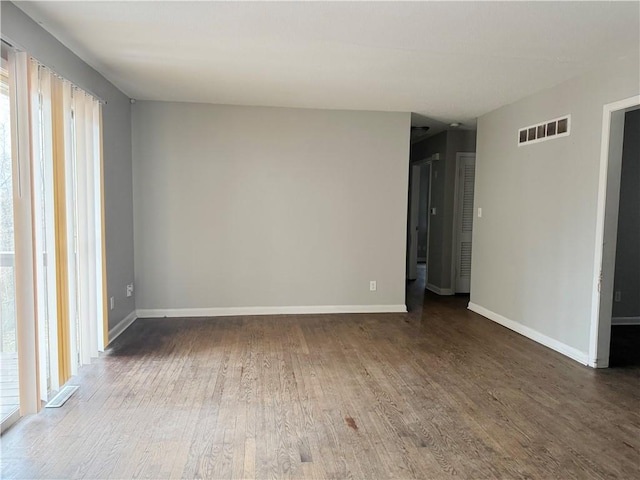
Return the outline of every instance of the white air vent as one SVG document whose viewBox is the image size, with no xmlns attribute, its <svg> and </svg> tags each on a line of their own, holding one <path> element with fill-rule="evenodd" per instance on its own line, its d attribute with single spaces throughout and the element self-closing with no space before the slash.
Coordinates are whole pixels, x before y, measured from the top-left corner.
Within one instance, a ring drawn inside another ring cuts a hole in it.
<svg viewBox="0 0 640 480">
<path fill-rule="evenodd" d="M 570 122 L 571 118 L 570 114 L 565 116 L 561 117 L 538 124 L 519 129 L 518 134 L 518 146 L 527 145 L 570 135 Z"/>
<path fill-rule="evenodd" d="M 68 385 L 63 387 L 55 397 L 45 405 L 45 408 L 58 408 L 64 405 L 64 403 L 80 388 L 77 386 L 72 386 Z"/>
</svg>

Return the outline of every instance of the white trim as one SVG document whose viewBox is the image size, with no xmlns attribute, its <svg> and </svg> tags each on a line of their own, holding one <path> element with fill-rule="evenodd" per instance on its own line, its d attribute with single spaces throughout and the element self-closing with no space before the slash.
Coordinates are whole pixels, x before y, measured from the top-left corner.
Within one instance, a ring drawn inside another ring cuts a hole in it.
<svg viewBox="0 0 640 480">
<path fill-rule="evenodd" d="M 603 255 L 603 250 L 607 178 L 609 158 L 609 146 L 611 115 L 614 111 L 622 110 L 640 104 L 640 94 L 625 99 L 604 105 L 603 110 L 601 146 L 596 218 L 595 247 L 592 291 L 591 322 L 588 364 L 593 367 L 602 366 L 598 364 L 598 338 L 600 303 L 600 286 Z"/>
<path fill-rule="evenodd" d="M 202 308 L 162 309 L 140 309 L 135 312 L 138 318 L 156 318 L 167 317 L 171 318 L 194 317 L 244 316 L 304 314 L 327 314 L 350 313 L 407 313 L 406 305 L 339 305 L 333 306 L 329 305 L 325 306 L 278 306 L 256 307 L 224 307 Z"/>
<path fill-rule="evenodd" d="M 627 317 L 613 317 L 612 320 L 612 325 L 640 325 L 640 316 L 631 316 Z"/>
<path fill-rule="evenodd" d="M 5 432 L 18 421 L 21 417 L 19 408 L 15 408 L 17 409 L 10 414 L 1 422 L 0 427 L 0 434 L 3 434 Z"/>
<path fill-rule="evenodd" d="M 584 365 L 588 365 L 588 354 L 577 349 L 545 335 L 535 330 L 471 302 L 469 302 L 468 309 L 480 315 L 501 325 L 566 356 Z"/>
<path fill-rule="evenodd" d="M 430 291 L 439 295 L 445 295 L 449 296 L 455 294 L 454 290 L 450 288 L 442 288 L 432 284 L 427 283 L 426 285 L 426 289 Z"/>
<path fill-rule="evenodd" d="M 138 317 L 137 312 L 134 310 L 111 329 L 109 330 L 108 335 L 108 339 L 109 345 L 130 326 Z"/>
</svg>

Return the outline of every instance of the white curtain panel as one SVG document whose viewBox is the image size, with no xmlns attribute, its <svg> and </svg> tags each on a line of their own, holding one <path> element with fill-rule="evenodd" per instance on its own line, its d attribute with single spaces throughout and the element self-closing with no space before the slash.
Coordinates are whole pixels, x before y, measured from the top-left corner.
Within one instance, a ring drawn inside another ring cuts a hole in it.
<svg viewBox="0 0 640 480">
<path fill-rule="evenodd" d="M 76 219 L 78 321 L 80 348 L 80 364 L 87 364 L 103 349 L 102 334 L 103 307 L 102 302 L 102 265 L 100 184 L 100 105 L 97 99 L 74 87 L 72 91 L 72 100 L 74 143 L 75 195 Z"/>
<path fill-rule="evenodd" d="M 19 370 L 20 410 L 21 415 L 36 413 L 39 409 L 37 351 L 38 350 L 35 300 L 33 242 L 31 161 L 29 95 L 29 58 L 24 52 L 8 51 L 9 88 L 11 105 L 10 109 L 12 145 L 14 237 L 15 241 L 15 299 L 17 319 L 16 340 Z"/>
</svg>

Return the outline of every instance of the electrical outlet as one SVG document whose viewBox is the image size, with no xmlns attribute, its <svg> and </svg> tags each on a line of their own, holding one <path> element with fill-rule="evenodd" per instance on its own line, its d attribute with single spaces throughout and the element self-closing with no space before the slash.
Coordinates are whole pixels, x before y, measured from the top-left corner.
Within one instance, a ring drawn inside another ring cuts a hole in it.
<svg viewBox="0 0 640 480">
<path fill-rule="evenodd" d="M 377 289 L 377 282 L 375 281 L 370 281 L 370 291 L 376 291 Z"/>
<path fill-rule="evenodd" d="M 620 302 L 621 300 L 621 291 L 616 291 L 614 296 L 615 302 Z"/>
<path fill-rule="evenodd" d="M 126 285 L 126 295 L 127 297 L 131 297 L 132 296 L 134 291 L 134 287 L 133 283 Z"/>
<path fill-rule="evenodd" d="M 110 297 L 110 308 L 112 311 L 115 307 L 115 301 L 114 297 Z"/>
<path fill-rule="evenodd" d="M 437 215 L 437 211 L 436 207 L 432 207 L 430 210 L 430 212 L 432 216 Z"/>
<path fill-rule="evenodd" d="M 481 218 L 482 216 L 482 208 L 480 207 L 479 206 L 477 214 L 478 218 Z"/>
</svg>

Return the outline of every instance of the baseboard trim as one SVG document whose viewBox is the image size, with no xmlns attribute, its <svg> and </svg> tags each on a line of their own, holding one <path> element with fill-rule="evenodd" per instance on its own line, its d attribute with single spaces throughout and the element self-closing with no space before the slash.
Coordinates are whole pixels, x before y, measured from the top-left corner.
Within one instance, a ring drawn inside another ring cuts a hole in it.
<svg viewBox="0 0 640 480">
<path fill-rule="evenodd" d="M 588 354 L 545 335 L 535 330 L 471 302 L 469 302 L 468 309 L 520 334 L 568 357 L 584 365 L 589 365 Z"/>
<path fill-rule="evenodd" d="M 628 317 L 613 317 L 612 320 L 612 325 L 640 325 L 640 316 L 632 316 Z"/>
<path fill-rule="evenodd" d="M 280 315 L 303 314 L 327 314 L 350 313 L 407 313 L 406 305 L 338 305 L 336 306 L 290 306 L 268 307 L 238 307 L 216 308 L 195 308 L 173 309 L 140 309 L 136 311 L 138 318 L 159 318 L 166 317 L 171 318 L 194 317 L 246 316 Z"/>
<path fill-rule="evenodd" d="M 427 283 L 426 285 L 426 289 L 430 291 L 439 295 L 455 295 L 455 293 L 453 289 L 449 288 L 443 288 Z"/>
<path fill-rule="evenodd" d="M 19 408 L 18 408 L 4 419 L 0 424 L 0 434 L 4 433 L 16 423 L 21 418 Z"/>
<path fill-rule="evenodd" d="M 109 345 L 130 326 L 138 317 L 136 311 L 134 310 L 116 325 L 111 329 L 109 330 L 108 335 Z"/>
</svg>

